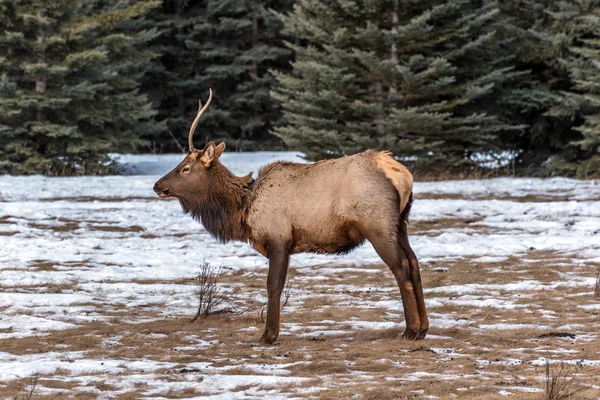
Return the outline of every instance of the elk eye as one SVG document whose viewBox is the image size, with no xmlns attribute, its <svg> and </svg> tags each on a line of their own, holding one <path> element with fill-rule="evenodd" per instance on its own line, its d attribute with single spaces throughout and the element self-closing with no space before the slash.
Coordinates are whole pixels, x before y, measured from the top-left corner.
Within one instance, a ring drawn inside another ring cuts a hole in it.
<svg viewBox="0 0 600 400">
<path fill-rule="evenodd" d="M 190 171 L 190 168 L 187 166 L 183 168 L 182 172 L 185 173 Z"/>
</svg>

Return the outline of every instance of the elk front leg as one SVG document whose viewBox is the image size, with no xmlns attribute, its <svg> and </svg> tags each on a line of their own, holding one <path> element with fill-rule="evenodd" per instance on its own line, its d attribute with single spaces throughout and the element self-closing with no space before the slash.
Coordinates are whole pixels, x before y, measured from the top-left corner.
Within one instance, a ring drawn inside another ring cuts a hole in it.
<svg viewBox="0 0 600 400">
<path fill-rule="evenodd" d="M 280 317 L 280 299 L 285 282 L 289 263 L 289 253 L 284 246 L 276 246 L 270 245 L 268 251 L 269 265 L 269 269 L 267 281 L 268 301 L 267 314 L 267 319 L 265 329 L 261 339 L 262 343 L 271 345 L 277 338 L 279 333 Z"/>
</svg>

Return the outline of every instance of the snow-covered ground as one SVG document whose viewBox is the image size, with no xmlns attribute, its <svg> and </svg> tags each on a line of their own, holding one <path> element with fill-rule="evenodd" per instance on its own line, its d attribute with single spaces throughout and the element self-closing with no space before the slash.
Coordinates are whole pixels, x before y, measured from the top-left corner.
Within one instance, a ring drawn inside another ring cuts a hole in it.
<svg viewBox="0 0 600 400">
<path fill-rule="evenodd" d="M 190 284 L 204 261 L 234 274 L 265 274 L 267 260 L 243 243 L 218 244 L 199 224 L 183 214 L 177 201 L 159 200 L 151 190 L 155 181 L 181 161 L 182 155 L 117 155 L 124 176 L 56 178 L 0 176 L 0 340 L 26 339 L 78 328 L 92 322 L 113 321 L 114 315 L 104 311 L 121 308 L 151 307 L 157 311 L 152 319 L 146 314 L 122 316 L 122 323 L 142 323 L 167 316 L 183 317 L 193 315 L 196 305 L 195 286 Z M 415 200 L 410 220 L 417 228 L 410 241 L 422 264 L 442 267 L 463 261 L 482 264 L 518 261 L 521 271 L 541 259 L 531 254 L 552 254 L 557 261 L 548 264 L 577 267 L 590 274 L 563 273 L 554 280 L 525 279 L 517 282 L 426 286 L 427 307 L 468 306 L 510 310 L 528 309 L 515 297 L 499 298 L 508 293 L 550 291 L 558 287 L 591 288 L 595 282 L 593 267 L 600 264 L 600 182 L 565 179 L 502 179 L 414 183 Z M 149 359 L 106 359 L 89 357 L 86 352 L 40 346 L 33 352 L 15 352 L 0 346 L 0 383 L 37 374 L 56 374 L 85 388 L 93 374 L 109 374 L 115 393 L 125 393 L 136 379 L 149 385 L 144 395 L 152 399 L 171 390 L 183 390 L 194 384 L 184 380 L 171 385 L 153 371 L 175 368 L 176 363 Z M 281 396 L 279 388 L 301 383 L 307 378 L 290 376 L 284 365 L 274 369 L 245 362 L 245 367 L 261 370 L 253 375 L 221 375 L 209 364 L 185 364 L 188 369 L 204 374 L 202 385 L 227 398 L 250 396 Z M 359 274 L 379 274 L 379 270 L 364 267 L 382 263 L 368 243 L 346 256 L 293 255 L 291 263 L 300 281 L 310 282 L 316 289 L 319 281 Z M 238 175 L 257 172 L 261 165 L 278 159 L 304 162 L 299 153 L 260 152 L 256 153 L 225 153 L 221 161 Z M 337 334 L 354 330 L 383 329 L 398 326 L 396 322 L 354 320 L 341 330 L 327 321 L 308 330 L 300 324 L 284 324 L 284 335 Z M 439 311 L 431 315 L 432 327 L 453 328 L 467 324 Z M 393 296 L 367 306 L 384 308 L 401 320 L 401 304 Z M 515 329 L 511 324 L 481 324 L 478 331 Z M 584 300 L 579 306 L 587 310 L 600 310 L 598 300 Z M 203 336 L 186 344 L 198 349 L 207 344 Z M 264 301 L 263 288 L 252 290 L 255 301 Z M 312 294 L 299 292 L 296 308 Z M 242 395 L 235 395 L 235 387 L 250 386 Z M 346 299 L 351 306 L 366 305 L 356 299 Z M 360 285 L 351 284 L 346 290 L 361 291 Z M 418 373 L 412 371 L 407 380 L 419 379 Z M 127 379 L 117 377 L 120 371 L 128 371 Z M 253 340 L 261 332 L 249 328 Z M 587 361 L 598 363 L 599 353 Z M 599 324 L 595 316 L 589 323 Z"/>
</svg>

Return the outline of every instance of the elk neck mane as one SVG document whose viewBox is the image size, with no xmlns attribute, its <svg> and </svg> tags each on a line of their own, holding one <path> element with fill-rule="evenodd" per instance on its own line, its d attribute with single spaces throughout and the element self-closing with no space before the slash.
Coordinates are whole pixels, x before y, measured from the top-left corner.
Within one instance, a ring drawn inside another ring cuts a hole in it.
<svg viewBox="0 0 600 400">
<path fill-rule="evenodd" d="M 254 182 L 251 174 L 244 177 L 237 177 L 218 161 L 214 160 L 212 165 L 206 172 L 210 174 L 209 185 L 198 187 L 193 196 L 186 196 L 179 199 L 185 213 L 189 213 L 195 219 L 202 223 L 206 230 L 220 241 L 225 242 L 233 240 L 248 242 L 250 238 L 250 230 L 246 222 L 250 201 L 250 197 Z"/>
</svg>

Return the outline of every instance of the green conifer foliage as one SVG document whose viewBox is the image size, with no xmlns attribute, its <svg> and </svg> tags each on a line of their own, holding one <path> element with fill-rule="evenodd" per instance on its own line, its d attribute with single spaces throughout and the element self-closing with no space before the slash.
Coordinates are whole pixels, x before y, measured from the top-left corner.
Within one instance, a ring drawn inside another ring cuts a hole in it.
<svg viewBox="0 0 600 400">
<path fill-rule="evenodd" d="M 149 31 L 127 32 L 125 26 L 158 5 L 157 1 L 102 1 L 46 0 L 42 1 L 0 0 L 0 171 L 11 173 L 41 173 L 52 175 L 102 173 L 108 169 L 106 152 L 132 150 L 141 143 L 140 134 L 151 127 L 147 122 L 156 114 L 146 96 L 139 93 L 139 72 L 154 55 L 143 46 Z"/>
<path fill-rule="evenodd" d="M 321 158 L 353 153 L 368 148 L 388 148 L 403 156 L 416 155 L 424 165 L 434 160 L 440 165 L 458 166 L 471 161 L 467 158 L 470 152 L 493 149 L 498 132 L 518 128 L 502 121 L 494 102 L 503 85 L 516 76 L 510 65 L 509 58 L 495 34 L 498 11 L 495 2 L 459 1 L 455 2 L 376 0 L 343 0 L 328 2 L 301 0 L 289 16 L 281 16 L 287 29 L 300 39 L 300 43 L 289 44 L 297 54 L 293 74 L 277 74 L 279 85 L 274 94 L 284 107 L 287 124 L 274 130 L 290 146 L 300 148 L 311 158 Z"/>
<path fill-rule="evenodd" d="M 578 105 L 580 113 L 585 120 L 582 124 L 574 128 L 582 137 L 571 141 L 570 145 L 579 149 L 576 160 L 571 159 L 575 174 L 579 177 L 595 177 L 600 176 L 600 0 L 577 0 L 568 2 L 559 2 L 558 6 L 559 10 L 552 14 L 554 18 L 554 27 L 558 32 L 556 36 L 566 38 L 566 48 L 560 60 L 562 66 L 568 70 L 572 83 L 572 89 L 566 95 L 566 102 Z"/>
<path fill-rule="evenodd" d="M 500 3 L 502 14 L 508 18 L 500 28 L 501 35 L 509 41 L 509 48 L 514 55 L 516 68 L 525 73 L 501 98 L 506 113 L 514 122 L 528 125 L 522 132 L 507 132 L 502 136 L 503 146 L 517 149 L 521 152 L 517 160 L 517 165 L 524 174 L 545 174 L 552 173 L 548 167 L 548 160 L 554 155 L 565 155 L 574 151 L 568 145 L 576 133 L 571 128 L 579 119 L 579 103 L 567 98 L 563 93 L 571 87 L 568 69 L 561 63 L 561 58 L 565 53 L 565 36 L 556 34 L 553 13 L 557 10 L 555 1 L 550 0 L 502 0 Z"/>
<path fill-rule="evenodd" d="M 284 46 L 281 35 L 282 24 L 269 9 L 285 11 L 290 8 L 290 2 L 281 0 L 230 0 L 190 1 L 165 0 L 162 9 L 154 14 L 155 23 L 162 35 L 155 41 L 157 51 L 162 53 L 161 64 L 148 74 L 145 89 L 152 98 L 160 102 L 159 120 L 166 121 L 168 131 L 156 138 L 157 151 L 171 151 L 177 148 L 171 134 L 183 148 L 190 122 L 196 113 L 198 99 L 206 99 L 210 87 L 214 94 L 210 109 L 204 116 L 197 135 L 198 141 L 215 140 L 225 140 L 231 150 L 246 150 L 260 148 L 266 144 L 272 146 L 275 138 L 269 134 L 270 127 L 280 119 L 281 111 L 269 94 L 274 79 L 269 70 L 288 70 L 292 52 Z"/>
<path fill-rule="evenodd" d="M 512 112 L 515 120 L 524 122 L 528 127 L 522 134 L 505 136 L 503 140 L 524 151 L 519 157 L 519 163 L 526 174 L 591 176 L 600 174 L 600 163 L 598 159 L 599 135 L 598 114 L 600 110 L 598 78 L 600 78 L 598 51 L 600 47 L 599 0 L 583 0 L 567 1 L 501 0 L 502 12 L 511 18 L 504 27 L 505 33 L 513 38 L 511 45 L 518 68 L 528 72 L 506 97 L 507 111 Z"/>
</svg>

